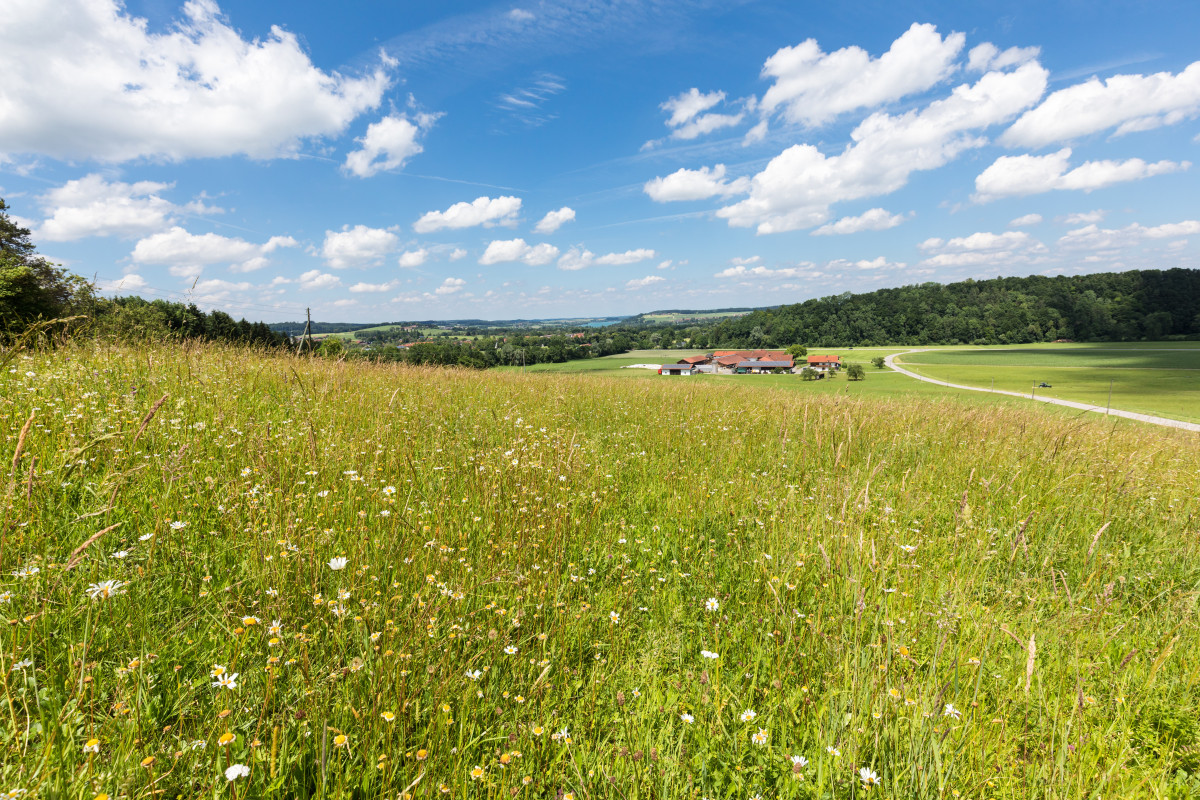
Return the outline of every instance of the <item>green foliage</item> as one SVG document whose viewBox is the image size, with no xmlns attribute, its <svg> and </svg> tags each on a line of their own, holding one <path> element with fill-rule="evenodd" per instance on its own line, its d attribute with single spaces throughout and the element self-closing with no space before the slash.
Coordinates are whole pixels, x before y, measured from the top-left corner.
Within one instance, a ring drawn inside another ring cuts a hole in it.
<svg viewBox="0 0 1200 800">
<path fill-rule="evenodd" d="M 795 358 L 798 359 L 806 357 L 808 354 L 808 349 L 806 346 L 799 344 L 793 344 L 787 348 L 787 352 Z"/>
<path fill-rule="evenodd" d="M 19 226 L 5 213 L 9 207 L 0 198 L 0 340 L 20 333 L 34 320 L 59 318 L 76 314 L 92 297 L 91 288 L 85 280 L 68 272 L 37 255 L 28 229 Z"/>
<path fill-rule="evenodd" d="M 817 372 L 813 368 L 805 366 L 800 372 L 800 376 L 802 380 L 809 381 L 815 380 L 817 377 Z"/>
<path fill-rule="evenodd" d="M 884 369 L 886 362 L 884 357 L 880 356 L 872 359 L 871 362 L 876 369 Z"/>
<path fill-rule="evenodd" d="M 865 379 L 865 372 L 861 364 L 856 363 L 852 363 L 848 365 L 846 372 L 847 376 L 850 381 L 859 381 Z"/>
</svg>

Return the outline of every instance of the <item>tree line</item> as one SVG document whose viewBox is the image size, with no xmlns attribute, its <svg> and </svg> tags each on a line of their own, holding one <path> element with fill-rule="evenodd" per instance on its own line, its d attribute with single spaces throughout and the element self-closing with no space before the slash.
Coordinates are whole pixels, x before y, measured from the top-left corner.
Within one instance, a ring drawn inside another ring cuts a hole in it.
<svg viewBox="0 0 1200 800">
<path fill-rule="evenodd" d="M 656 347 L 733 348 L 785 347 L 799 341 L 817 347 L 900 345 L 1019 344 L 1069 339 L 1078 341 L 1161 340 L 1200 338 L 1200 269 L 1145 270 L 1056 277 L 1039 276 L 970 280 L 950 284 L 926 283 L 859 294 L 846 293 L 685 327 L 622 324 L 629 336 L 651 339 Z"/>
</svg>

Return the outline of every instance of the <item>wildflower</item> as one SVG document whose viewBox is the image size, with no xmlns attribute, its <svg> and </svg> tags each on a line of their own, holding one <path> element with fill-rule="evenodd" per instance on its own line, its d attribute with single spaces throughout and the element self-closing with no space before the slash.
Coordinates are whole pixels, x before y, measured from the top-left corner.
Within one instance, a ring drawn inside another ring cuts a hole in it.
<svg viewBox="0 0 1200 800">
<path fill-rule="evenodd" d="M 514 655 L 518 653 L 518 649 L 515 645 L 509 645 L 504 648 L 504 652 L 509 655 Z"/>
<path fill-rule="evenodd" d="M 112 553 L 110 557 L 120 560 L 126 558 L 130 553 L 126 550 L 117 550 Z"/>
<path fill-rule="evenodd" d="M 34 662 L 31 659 L 27 658 L 13 664 L 9 672 L 26 669 L 32 667 Z"/>
<path fill-rule="evenodd" d="M 531 733 L 535 736 L 540 736 L 544 733 L 544 729 L 541 725 L 536 725 L 531 729 Z"/>
<path fill-rule="evenodd" d="M 899 548 L 907 554 L 911 555 L 916 552 L 918 546 L 908 545 L 899 545 Z"/>
<path fill-rule="evenodd" d="M 683 713 L 679 716 L 683 722 L 687 724 L 692 724 L 694 721 L 694 716 L 688 713 Z"/>
<path fill-rule="evenodd" d="M 260 624 L 261 620 L 255 616 L 245 616 L 241 620 L 243 625 L 247 627 L 251 627 Z"/>
<path fill-rule="evenodd" d="M 223 747 L 233 743 L 236 739 L 236 735 L 227 731 L 218 738 L 218 745 Z"/>
<path fill-rule="evenodd" d="M 0 592 L 0 604 L 6 604 L 11 602 L 13 596 L 11 591 Z"/>
<path fill-rule="evenodd" d="M 344 569 L 348 563 L 348 559 L 344 557 L 334 557 L 327 563 L 331 570 L 338 571 Z"/>
<path fill-rule="evenodd" d="M 93 600 L 105 600 L 123 593 L 121 590 L 127 584 L 118 580 L 110 579 L 98 583 L 90 584 L 86 590 L 86 594 Z"/>
<path fill-rule="evenodd" d="M 272 635 L 277 635 L 281 634 L 282 630 L 282 624 L 280 620 L 273 620 L 271 624 L 268 628 L 268 633 Z"/>
<path fill-rule="evenodd" d="M 348 746 L 348 737 L 344 734 L 339 734 L 334 737 L 333 743 L 335 747 L 344 747 Z"/>
<path fill-rule="evenodd" d="M 153 538 L 154 534 L 152 533 L 148 533 L 140 536 L 138 541 L 147 541 Z"/>
<path fill-rule="evenodd" d="M 620 618 L 620 614 L 613 610 L 610 614 L 610 622 L 615 625 L 615 624 L 619 624 Z"/>
<path fill-rule="evenodd" d="M 899 700 L 901 697 L 901 692 L 897 688 L 893 687 L 888 690 L 889 696 L 894 700 Z"/>
<path fill-rule="evenodd" d="M 740 717 L 741 721 L 746 722 L 752 721 L 758 715 L 753 709 L 748 709 L 743 711 Z"/>
<path fill-rule="evenodd" d="M 100 748 L 100 741 L 96 738 L 91 738 L 83 745 L 83 752 L 88 753 L 98 753 Z"/>
<path fill-rule="evenodd" d="M 832 746 L 827 746 L 826 749 L 827 753 L 836 758 L 840 757 L 841 753 L 838 749 Z"/>
<path fill-rule="evenodd" d="M 859 771 L 859 776 L 864 788 L 868 788 L 880 784 L 879 776 L 872 770 L 866 767 L 862 767 Z"/>
<path fill-rule="evenodd" d="M 756 745 L 762 746 L 767 744 L 769 737 L 768 730 L 760 728 L 756 733 L 752 735 L 752 742 Z"/>
<path fill-rule="evenodd" d="M 793 766 L 793 772 L 798 773 L 807 766 L 809 762 L 805 757 L 798 755 L 792 755 L 790 759 Z"/>
<path fill-rule="evenodd" d="M 420 748 L 416 753 L 416 757 L 418 761 L 425 760 L 428 756 L 428 752 L 425 748 Z"/>
<path fill-rule="evenodd" d="M 706 600 L 705 607 L 706 611 L 711 612 L 717 612 L 719 609 L 719 602 L 716 597 L 711 597 Z"/>
<path fill-rule="evenodd" d="M 470 776 L 472 780 L 477 780 L 483 777 L 485 773 L 483 766 L 475 765 L 470 772 Z"/>
<path fill-rule="evenodd" d="M 152 767 L 156 760 L 155 756 L 148 756 L 140 762 L 141 766 L 147 768 Z"/>
<path fill-rule="evenodd" d="M 225 770 L 225 777 L 229 783 L 239 778 L 250 776 L 251 769 L 247 766 L 241 763 L 232 765 Z"/>
<path fill-rule="evenodd" d="M 385 711 L 380 714 L 381 718 L 386 722 L 390 723 L 395 720 L 395 714 L 389 711 Z"/>
<path fill-rule="evenodd" d="M 957 709 L 951 704 L 946 704 L 942 716 L 951 717 L 957 720 L 961 718 L 961 711 Z"/>
<path fill-rule="evenodd" d="M 226 673 L 227 669 L 225 666 L 216 664 L 213 665 L 210 671 L 210 677 L 218 678 Z"/>
<path fill-rule="evenodd" d="M 12 571 L 12 575 L 20 579 L 25 579 L 37 574 L 40 572 L 40 568 L 35 566 L 33 567 L 25 567 Z"/>
<path fill-rule="evenodd" d="M 213 688 L 219 688 L 236 689 L 237 685 L 236 679 L 240 673 L 231 673 L 233 674 L 219 676 L 217 680 L 211 684 Z"/>
<path fill-rule="evenodd" d="M 482 675 L 482 672 L 479 670 L 467 670 L 464 676 L 473 681 L 478 681 Z"/>
<path fill-rule="evenodd" d="M 708 659 L 715 659 L 719 658 L 718 653 L 706 650 L 702 650 L 701 653 L 702 657 Z"/>
<path fill-rule="evenodd" d="M 181 521 L 174 521 L 170 524 L 171 530 L 180 530 L 187 527 L 188 523 Z"/>
</svg>

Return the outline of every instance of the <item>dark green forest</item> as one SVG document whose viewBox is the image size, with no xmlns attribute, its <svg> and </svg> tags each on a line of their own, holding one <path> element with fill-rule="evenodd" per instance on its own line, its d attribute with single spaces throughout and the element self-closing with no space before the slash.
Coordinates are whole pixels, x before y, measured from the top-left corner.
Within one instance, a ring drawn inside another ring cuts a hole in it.
<svg viewBox="0 0 1200 800">
<path fill-rule="evenodd" d="M 1200 270 L 1170 269 L 1053 277 L 1038 276 L 971 280 L 946 285 L 929 283 L 860 294 L 848 293 L 759 311 L 709 324 L 700 323 L 680 329 L 658 329 L 658 346 L 705 348 L 779 347 L 797 344 L 822 347 L 888 345 L 1019 344 L 1069 339 L 1079 341 L 1200 339 Z M 639 339 L 641 331 L 628 331 Z"/>
</svg>

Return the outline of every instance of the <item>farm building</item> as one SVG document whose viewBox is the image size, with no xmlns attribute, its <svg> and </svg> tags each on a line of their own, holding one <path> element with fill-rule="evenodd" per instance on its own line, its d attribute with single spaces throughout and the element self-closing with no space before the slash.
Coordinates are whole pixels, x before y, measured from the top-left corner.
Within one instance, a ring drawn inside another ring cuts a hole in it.
<svg viewBox="0 0 1200 800">
<path fill-rule="evenodd" d="M 675 364 L 664 364 L 658 370 L 658 374 L 668 376 L 673 376 L 678 375 L 689 376 L 695 374 L 696 370 L 693 365 L 684 363 L 679 363 Z"/>
<path fill-rule="evenodd" d="M 807 356 L 807 366 L 819 372 L 826 372 L 835 371 L 841 368 L 840 356 L 834 355 L 820 356 L 818 355 Z"/>
<path fill-rule="evenodd" d="M 715 371 L 720 374 L 732 374 L 767 371 L 780 368 L 790 371 L 794 368 L 794 359 L 790 354 L 780 351 L 755 350 L 753 351 L 719 351 L 714 354 Z M 772 363 L 772 367 L 768 369 L 762 369 L 766 363 Z"/>
</svg>

